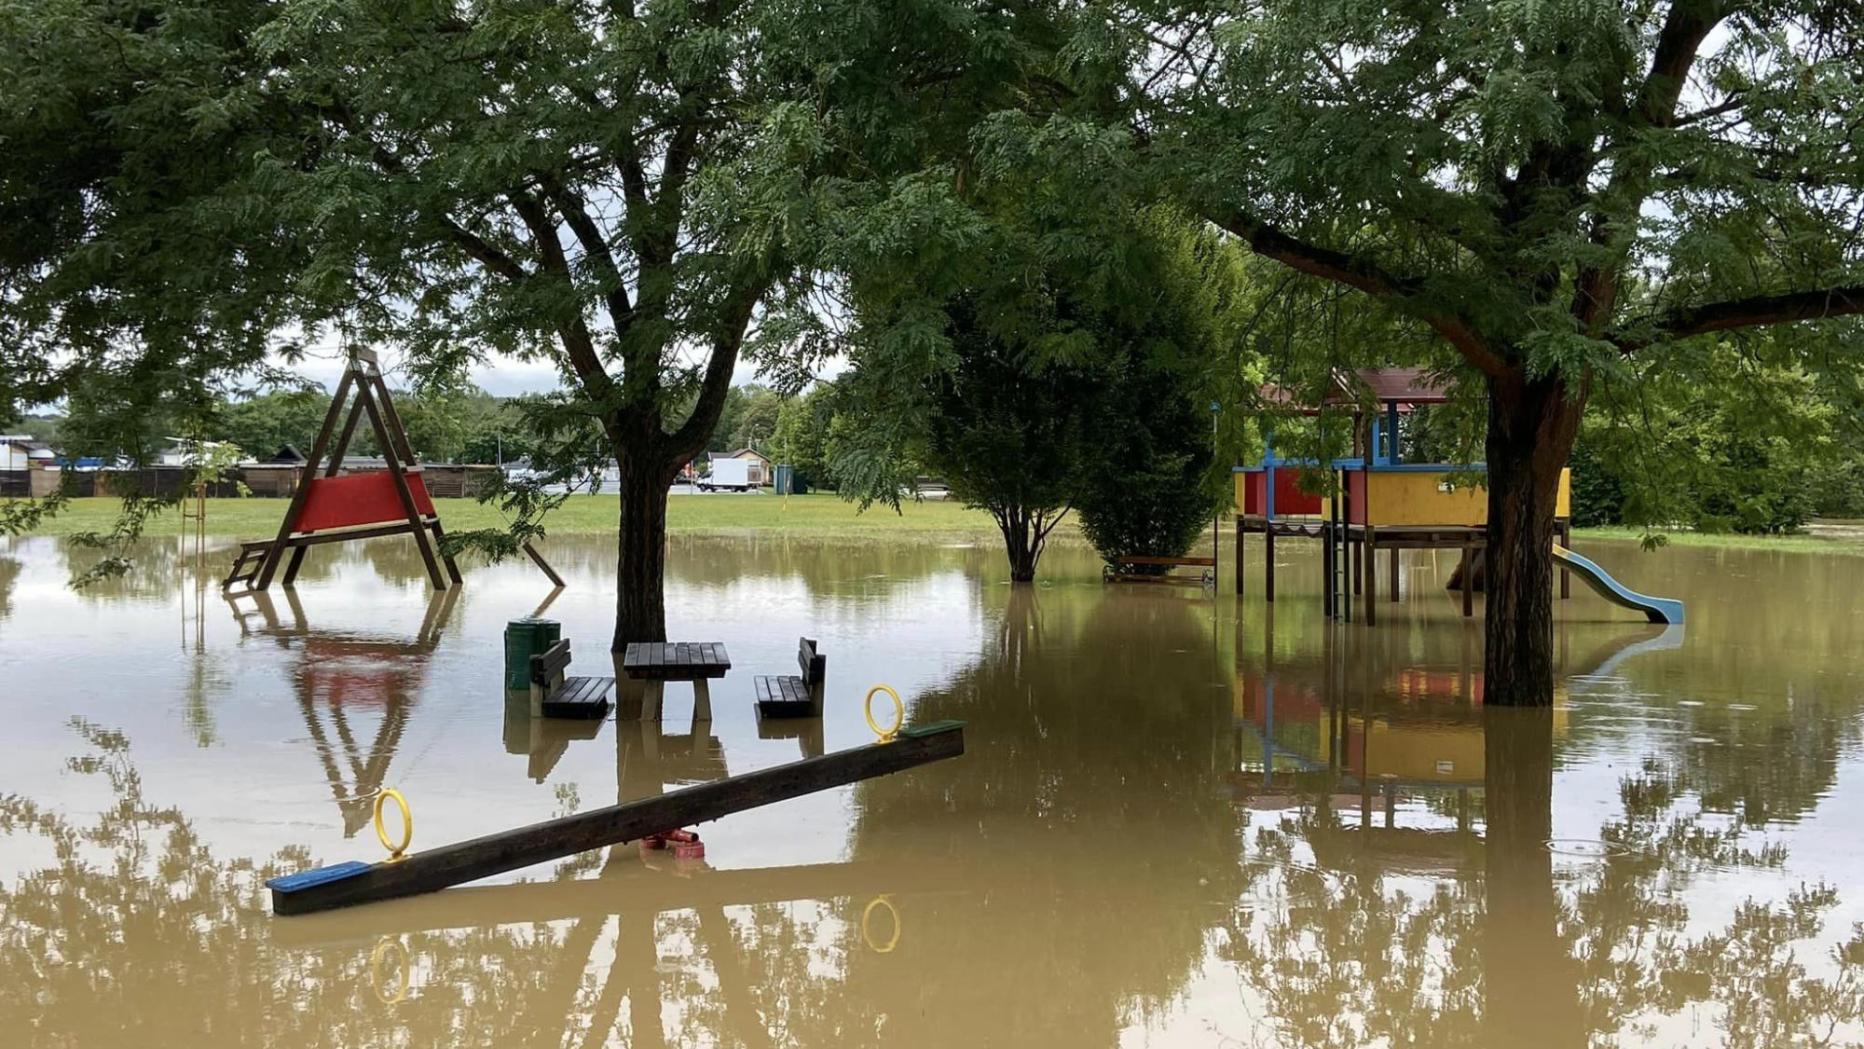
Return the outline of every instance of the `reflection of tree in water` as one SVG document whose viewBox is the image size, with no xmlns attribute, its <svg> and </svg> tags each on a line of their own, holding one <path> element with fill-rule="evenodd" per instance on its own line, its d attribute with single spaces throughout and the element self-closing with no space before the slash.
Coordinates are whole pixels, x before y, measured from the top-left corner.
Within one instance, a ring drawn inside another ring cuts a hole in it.
<svg viewBox="0 0 1864 1049">
<path fill-rule="evenodd" d="M 19 561 L 8 557 L 0 557 L 0 621 L 3 621 L 10 616 L 12 609 L 12 592 L 21 571 Z"/>
<path fill-rule="evenodd" d="M 275 926 L 263 904 L 263 879 L 308 864 L 301 850 L 287 850 L 269 863 L 223 862 L 211 854 L 179 811 L 148 802 L 122 734 L 78 724 L 94 751 L 69 763 L 72 772 L 104 776 L 115 798 L 92 822 L 82 823 L 19 796 L 0 797 L 0 833 L 38 838 L 55 850 L 52 864 L 0 887 L 0 1026 L 29 1045 L 350 1045 L 400 1040 L 401 1028 L 471 1032 L 487 1044 L 518 1044 L 541 1020 L 517 1007 L 534 994 L 558 948 L 550 929 L 476 932 L 475 950 L 431 955 L 422 993 L 388 1011 L 373 1000 L 367 947 L 318 953 L 283 951 L 270 942 Z"/>
<path fill-rule="evenodd" d="M 858 953 L 849 961 L 849 997 L 882 1003 L 884 1044 L 1113 1046 L 1123 1024 L 1172 999 L 1203 960 L 1207 933 L 1239 890 L 1237 810 L 1221 793 L 1223 762 L 1214 749 L 1228 718 L 1229 696 L 1204 603 L 1162 594 L 1128 593 L 1093 602 L 1044 602 L 1030 587 L 1011 588 L 996 639 L 981 661 L 913 704 L 915 721 L 960 718 L 967 721 L 965 757 L 858 786 L 852 854 L 952 872 L 949 895 L 907 896 L 900 905 L 915 955 L 940 964 L 903 965 L 896 956 Z M 1002 978 L 979 979 L 979 966 Z"/>
<path fill-rule="evenodd" d="M 915 536 L 902 540 L 840 540 L 770 535 L 738 538 L 676 536 L 669 538 L 668 581 L 687 586 L 732 587 L 754 580 L 786 579 L 802 583 L 814 594 L 843 593 L 872 584 L 885 591 L 907 581 L 927 578 L 938 573 L 963 571 L 969 579 L 979 578 L 975 566 L 988 561 L 988 549 L 946 549 L 936 537 Z"/>
<path fill-rule="evenodd" d="M 1833 979 L 1811 976 L 1791 941 L 1817 935 L 1837 895 L 1827 887 L 1804 888 L 1779 905 L 1745 903 L 1722 932 L 1690 939 L 1687 891 L 1704 871 L 1778 869 L 1786 857 L 1747 811 L 1798 814 L 1828 785 L 1837 754 L 1854 734 L 1849 728 L 1810 735 L 1789 756 L 1810 766 L 1798 774 L 1743 779 L 1755 792 L 1730 813 L 1717 800 L 1724 768 L 1713 768 L 1705 791 L 1699 757 L 1687 750 L 1671 763 L 1650 761 L 1620 784 L 1621 813 L 1601 827 L 1601 855 L 1579 860 L 1550 852 L 1554 749 L 1551 711 L 1485 710 L 1486 800 L 1483 883 L 1451 881 L 1418 899 L 1375 862 L 1348 863 L 1331 873 L 1292 871 L 1269 904 L 1237 911 L 1226 948 L 1250 989 L 1264 996 L 1288 1040 L 1305 1045 L 1391 1044 L 1572 1046 L 1659 1038 L 1669 1031 L 1652 1018 L 1701 1008 L 1726 1045 L 1756 1047 L 1809 1041 L 1839 1031 L 1855 1038 L 1864 1013 L 1864 932 L 1840 949 Z M 1332 816 L 1319 795 L 1253 844 L 1260 858 L 1273 859 L 1325 829 Z"/>
</svg>

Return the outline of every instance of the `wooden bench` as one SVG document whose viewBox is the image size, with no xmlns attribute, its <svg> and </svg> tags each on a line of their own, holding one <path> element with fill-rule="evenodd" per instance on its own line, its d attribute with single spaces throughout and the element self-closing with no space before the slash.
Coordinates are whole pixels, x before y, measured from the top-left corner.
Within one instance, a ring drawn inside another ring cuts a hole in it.
<svg viewBox="0 0 1864 1049">
<path fill-rule="evenodd" d="M 820 702 L 825 680 L 826 657 L 818 652 L 816 640 L 800 638 L 797 656 L 801 674 L 790 676 L 760 676 L 755 679 L 757 710 L 760 717 L 790 718 L 820 716 L 821 708 Z"/>
<path fill-rule="evenodd" d="M 532 717 L 583 719 L 598 719 L 606 716 L 610 706 L 608 695 L 614 684 L 614 678 L 598 677 L 566 677 L 565 672 L 571 661 L 570 641 L 563 638 L 544 652 L 530 657 L 530 703 Z"/>
<path fill-rule="evenodd" d="M 1114 556 L 1103 569 L 1103 582 L 1188 583 L 1193 580 L 1171 576 L 1171 569 L 1183 567 L 1202 569 L 1196 581 L 1203 586 L 1214 586 L 1217 563 L 1215 557 L 1171 557 L 1140 555 Z M 1123 568 L 1161 568 L 1165 570 L 1156 574 L 1119 571 Z"/>
</svg>

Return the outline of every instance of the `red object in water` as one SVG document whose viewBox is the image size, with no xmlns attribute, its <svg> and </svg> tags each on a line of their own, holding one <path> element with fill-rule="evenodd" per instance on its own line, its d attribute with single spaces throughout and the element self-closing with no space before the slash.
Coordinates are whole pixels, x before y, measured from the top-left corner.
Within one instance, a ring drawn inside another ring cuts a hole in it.
<svg viewBox="0 0 1864 1049">
<path fill-rule="evenodd" d="M 677 829 L 666 832 L 662 835 L 666 841 L 672 844 L 691 843 L 696 843 L 700 841 L 699 835 L 693 831 L 681 829 Z"/>
<path fill-rule="evenodd" d="M 666 840 L 664 835 L 656 834 L 652 834 L 641 839 L 639 843 L 642 850 L 658 850 L 666 847 Z"/>
<path fill-rule="evenodd" d="M 295 532 L 311 532 L 386 523 L 405 522 L 406 516 L 396 489 L 394 477 L 387 470 L 327 478 L 315 478 L 308 481 L 305 501 L 291 529 Z M 421 475 L 415 471 L 406 475 L 416 508 L 422 516 L 433 516 L 436 512 Z"/>
<path fill-rule="evenodd" d="M 676 842 L 671 847 L 675 859 L 684 860 L 696 860 L 705 858 L 705 847 L 702 841 L 695 840 L 688 842 Z"/>
</svg>

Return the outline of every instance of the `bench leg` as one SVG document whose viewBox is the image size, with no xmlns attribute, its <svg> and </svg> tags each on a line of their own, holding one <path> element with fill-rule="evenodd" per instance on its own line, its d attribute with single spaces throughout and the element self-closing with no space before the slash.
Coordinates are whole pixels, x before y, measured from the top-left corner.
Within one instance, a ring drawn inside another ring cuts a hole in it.
<svg viewBox="0 0 1864 1049">
<path fill-rule="evenodd" d="M 694 707 L 693 722 L 713 720 L 708 681 L 703 678 L 697 678 L 692 681 L 694 694 Z"/>
<path fill-rule="evenodd" d="M 657 680 L 643 682 L 642 694 L 641 721 L 646 722 L 657 722 L 661 720 L 661 702 L 665 683 Z"/>
</svg>

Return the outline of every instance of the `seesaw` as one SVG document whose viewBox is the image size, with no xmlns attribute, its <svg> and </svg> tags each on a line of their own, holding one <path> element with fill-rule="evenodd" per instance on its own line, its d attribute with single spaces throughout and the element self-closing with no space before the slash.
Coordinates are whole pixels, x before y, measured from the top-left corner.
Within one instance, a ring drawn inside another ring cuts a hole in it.
<svg viewBox="0 0 1864 1049">
<path fill-rule="evenodd" d="M 729 815 L 734 813 L 958 756 L 963 753 L 962 721 L 946 721 L 883 732 L 875 743 L 497 833 L 404 856 L 412 821 L 408 821 L 399 848 L 389 842 L 391 857 L 379 863 L 346 862 L 268 880 L 275 915 L 298 915 L 431 892 L 497 874 Z M 383 799 L 401 800 L 398 793 L 385 790 Z"/>
</svg>

